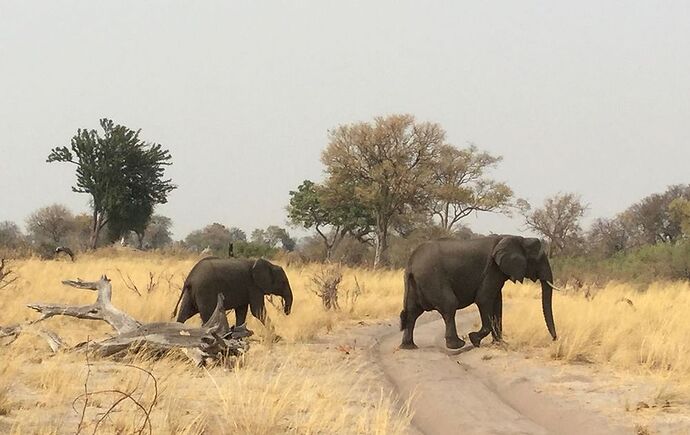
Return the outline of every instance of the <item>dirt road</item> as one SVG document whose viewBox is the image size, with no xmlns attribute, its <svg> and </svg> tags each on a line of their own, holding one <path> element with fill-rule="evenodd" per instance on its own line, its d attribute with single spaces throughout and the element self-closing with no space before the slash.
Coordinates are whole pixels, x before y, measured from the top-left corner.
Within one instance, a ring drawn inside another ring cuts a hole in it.
<svg viewBox="0 0 690 435">
<path fill-rule="evenodd" d="M 615 422 L 593 410 L 580 400 L 546 393 L 542 382 L 546 374 L 540 373 L 533 377 L 518 369 L 524 358 L 489 346 L 476 349 L 469 345 L 452 355 L 443 347 L 443 322 L 439 317 L 428 312 L 415 329 L 415 340 L 420 349 L 412 351 L 397 350 L 401 334 L 394 325 L 379 330 L 377 344 L 373 346 L 374 354 L 386 375 L 404 398 L 414 393 L 412 407 L 415 414 L 413 422 L 418 430 L 428 435 L 441 434 L 632 434 L 633 427 Z M 458 331 L 470 331 L 476 329 L 477 312 L 466 310 L 457 316 Z M 491 342 L 490 337 L 485 339 L 486 345 Z"/>
</svg>

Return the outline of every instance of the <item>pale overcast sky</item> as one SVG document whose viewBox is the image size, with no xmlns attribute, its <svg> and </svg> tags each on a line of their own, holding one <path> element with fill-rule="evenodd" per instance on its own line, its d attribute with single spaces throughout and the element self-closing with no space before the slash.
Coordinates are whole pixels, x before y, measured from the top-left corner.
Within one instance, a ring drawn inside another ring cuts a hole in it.
<svg viewBox="0 0 690 435">
<path fill-rule="evenodd" d="M 377 115 L 412 112 L 420 121 L 438 121 L 447 131 L 448 141 L 462 147 L 469 141 L 505 159 L 491 175 L 510 184 L 517 195 L 537 204 L 556 191 L 578 192 L 590 206 L 588 217 L 611 216 L 647 194 L 664 190 L 668 184 L 690 183 L 690 1 L 465 2 L 377 1 L 212 2 L 164 1 L 0 1 L 0 219 L 22 223 L 32 210 L 59 201 L 76 212 L 88 210 L 88 196 L 70 192 L 75 179 L 72 165 L 44 163 L 51 147 L 67 144 L 79 127 L 96 128 L 102 116 L 142 131 L 142 138 L 168 146 L 175 162 L 168 173 L 179 187 L 157 211 L 173 219 L 176 238 L 214 221 L 247 230 L 272 224 L 284 225 L 288 192 L 305 179 L 322 180 L 321 151 L 327 143 L 327 131 L 341 123 L 370 120 Z M 465 220 L 477 232 L 521 232 L 522 220 L 482 215 Z"/>
</svg>

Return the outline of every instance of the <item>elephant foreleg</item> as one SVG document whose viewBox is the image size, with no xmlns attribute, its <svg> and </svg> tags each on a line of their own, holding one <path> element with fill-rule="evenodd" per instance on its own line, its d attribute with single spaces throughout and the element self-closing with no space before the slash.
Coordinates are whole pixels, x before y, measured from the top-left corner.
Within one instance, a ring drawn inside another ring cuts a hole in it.
<svg viewBox="0 0 690 435">
<path fill-rule="evenodd" d="M 446 328 L 445 339 L 446 343 L 446 347 L 450 349 L 457 349 L 462 348 L 465 344 L 464 340 L 460 339 L 457 334 L 455 319 L 455 310 L 449 311 L 451 312 L 442 313 Z"/>
<path fill-rule="evenodd" d="M 502 340 L 502 293 L 500 290 L 494 302 L 493 309 L 493 315 L 491 320 L 492 330 L 492 336 L 494 341 L 499 342 Z"/>
<path fill-rule="evenodd" d="M 253 335 L 253 331 L 249 330 L 246 326 L 246 319 L 248 311 L 248 305 L 244 305 L 235 308 L 235 324 L 233 336 L 238 337 L 245 337 Z"/>
<path fill-rule="evenodd" d="M 243 305 L 245 306 L 240 306 L 235 308 L 235 313 L 236 323 L 235 321 L 236 326 L 240 326 L 245 324 L 248 311 L 248 305 Z"/>
<path fill-rule="evenodd" d="M 493 331 L 492 324 L 494 300 L 487 301 L 477 302 L 480 314 L 482 326 L 479 331 L 469 333 L 468 335 L 470 340 L 475 347 L 479 347 L 481 340 Z"/>
</svg>

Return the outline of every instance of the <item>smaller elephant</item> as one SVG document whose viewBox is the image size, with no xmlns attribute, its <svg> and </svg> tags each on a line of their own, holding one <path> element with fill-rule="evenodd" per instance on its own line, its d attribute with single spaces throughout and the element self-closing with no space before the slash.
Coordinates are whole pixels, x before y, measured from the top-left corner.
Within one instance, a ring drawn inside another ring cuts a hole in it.
<svg viewBox="0 0 690 435">
<path fill-rule="evenodd" d="M 199 261 L 191 270 L 185 281 L 173 315 L 177 315 L 176 321 L 183 323 L 199 312 L 202 322 L 208 321 L 216 306 L 218 293 L 224 294 L 224 310 L 234 309 L 237 327 L 245 324 L 248 310 L 265 325 L 266 321 L 266 313 L 264 303 L 264 296 L 269 294 L 281 296 L 283 300 L 284 311 L 286 315 L 290 314 L 293 300 L 292 291 L 286 274 L 283 268 L 264 259 L 249 259 L 208 257 Z"/>
</svg>

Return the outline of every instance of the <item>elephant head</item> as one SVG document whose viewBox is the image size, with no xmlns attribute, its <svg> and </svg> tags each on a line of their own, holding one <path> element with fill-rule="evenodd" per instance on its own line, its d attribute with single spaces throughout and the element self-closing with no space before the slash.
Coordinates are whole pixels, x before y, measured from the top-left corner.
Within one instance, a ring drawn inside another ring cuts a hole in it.
<svg viewBox="0 0 690 435">
<path fill-rule="evenodd" d="M 258 259 L 253 264 L 251 270 L 251 274 L 260 294 L 254 295 L 250 294 L 250 304 L 258 304 L 263 308 L 263 298 L 264 294 L 271 294 L 281 296 L 283 300 L 284 311 L 286 315 L 290 315 L 293 299 L 293 294 L 286 274 L 282 267 L 275 265 L 264 259 Z"/>
<path fill-rule="evenodd" d="M 549 332 L 553 339 L 557 338 L 552 310 L 553 273 L 542 242 L 536 238 L 526 238 L 514 236 L 503 236 L 493 250 L 492 256 L 501 271 L 513 282 L 522 282 L 526 278 L 535 281 L 539 280 L 542 288 L 542 305 L 545 321 Z"/>
</svg>

